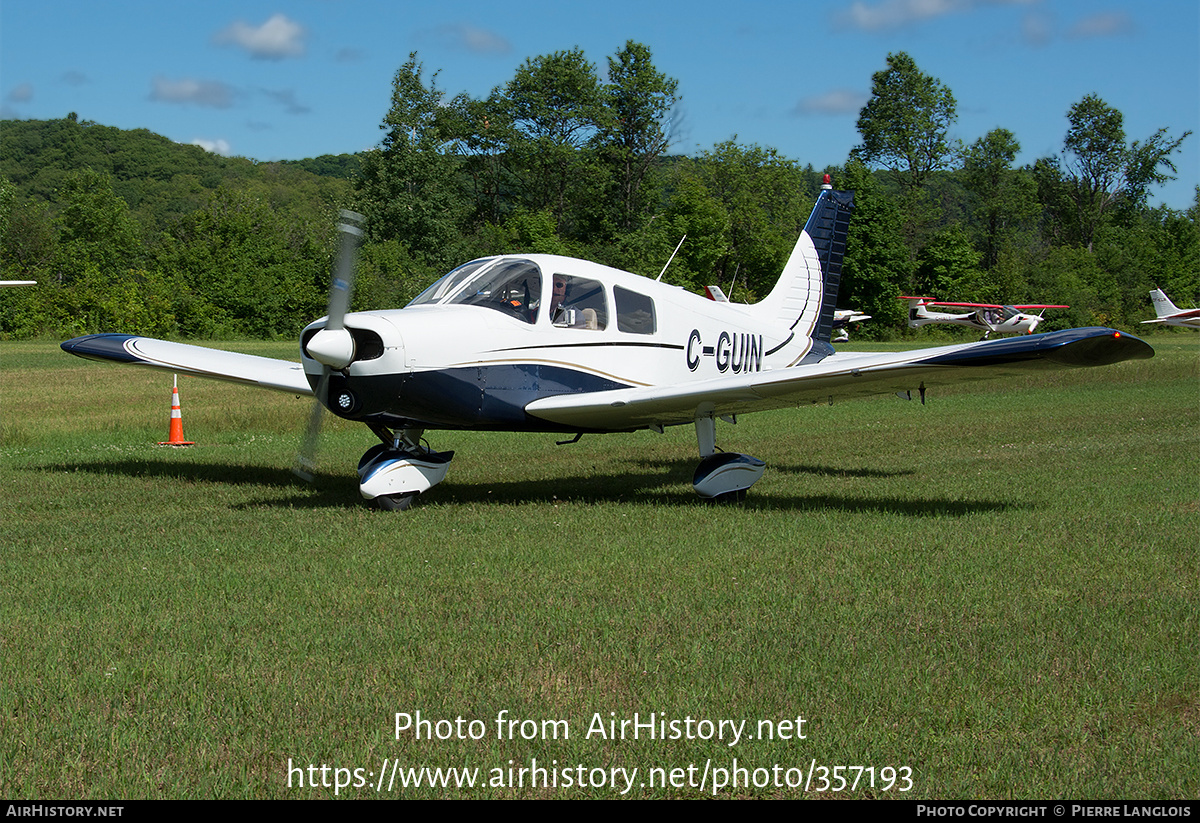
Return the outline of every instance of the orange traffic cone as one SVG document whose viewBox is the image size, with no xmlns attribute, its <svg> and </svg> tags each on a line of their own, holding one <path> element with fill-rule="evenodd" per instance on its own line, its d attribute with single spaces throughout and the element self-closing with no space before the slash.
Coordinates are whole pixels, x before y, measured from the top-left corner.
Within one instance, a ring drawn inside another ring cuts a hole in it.
<svg viewBox="0 0 1200 823">
<path fill-rule="evenodd" d="M 195 445 L 194 443 L 183 439 L 181 408 L 179 398 L 176 375 L 172 393 L 172 406 L 171 410 L 168 441 L 158 443 L 158 445 L 183 446 Z"/>
</svg>

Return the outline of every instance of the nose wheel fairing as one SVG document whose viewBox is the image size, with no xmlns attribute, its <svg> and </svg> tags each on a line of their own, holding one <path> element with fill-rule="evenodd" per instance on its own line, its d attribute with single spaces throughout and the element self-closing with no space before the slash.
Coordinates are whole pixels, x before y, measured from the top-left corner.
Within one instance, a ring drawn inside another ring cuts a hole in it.
<svg viewBox="0 0 1200 823">
<path fill-rule="evenodd" d="M 455 452 L 435 452 L 417 443 L 408 442 L 398 437 L 393 445 L 380 444 L 367 451 L 359 462 L 358 469 L 360 492 L 364 499 L 377 501 L 381 508 L 392 510 L 407 509 L 412 500 L 444 479 Z"/>
</svg>

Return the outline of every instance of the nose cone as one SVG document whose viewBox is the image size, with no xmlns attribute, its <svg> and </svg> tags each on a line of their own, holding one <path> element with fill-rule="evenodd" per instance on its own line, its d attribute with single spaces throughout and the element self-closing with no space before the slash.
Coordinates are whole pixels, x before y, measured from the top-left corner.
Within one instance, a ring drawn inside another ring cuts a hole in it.
<svg viewBox="0 0 1200 823">
<path fill-rule="evenodd" d="M 306 343 L 306 350 L 309 356 L 318 362 L 333 369 L 345 369 L 355 358 L 355 342 L 353 336 L 346 328 L 339 329 L 321 329 Z"/>
</svg>

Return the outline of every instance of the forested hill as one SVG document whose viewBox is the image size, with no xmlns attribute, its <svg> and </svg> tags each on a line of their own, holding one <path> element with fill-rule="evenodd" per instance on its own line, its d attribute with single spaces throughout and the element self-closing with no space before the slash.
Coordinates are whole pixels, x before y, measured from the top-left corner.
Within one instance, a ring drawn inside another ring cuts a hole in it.
<svg viewBox="0 0 1200 823">
<path fill-rule="evenodd" d="M 296 208 L 310 214 L 317 204 L 348 195 L 360 159 L 353 155 L 264 163 L 238 157 L 222 157 L 194 145 L 179 144 L 145 129 L 124 130 L 70 117 L 59 120 L 0 120 L 0 175 L 15 186 L 17 198 L 55 205 L 68 178 L 86 168 L 110 177 L 114 194 L 123 200 L 142 225 L 163 230 L 179 217 L 202 208 L 221 186 L 261 188 L 276 208 Z"/>
</svg>

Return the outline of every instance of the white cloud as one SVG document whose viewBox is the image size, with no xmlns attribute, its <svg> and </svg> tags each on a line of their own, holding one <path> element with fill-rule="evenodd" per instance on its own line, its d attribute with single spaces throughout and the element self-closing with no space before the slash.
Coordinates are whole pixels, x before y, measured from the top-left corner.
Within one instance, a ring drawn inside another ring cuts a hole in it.
<svg viewBox="0 0 1200 823">
<path fill-rule="evenodd" d="M 263 89 L 263 93 L 271 99 L 282 106 L 288 114 L 305 114 L 311 112 L 311 108 L 303 104 L 298 101 L 294 90 L 288 89 L 274 91 L 274 90 Z"/>
<path fill-rule="evenodd" d="M 878 3 L 871 4 L 857 0 L 848 9 L 838 15 L 839 21 L 851 28 L 872 31 L 877 31 L 897 28 L 910 24 L 944 16 L 950 13 L 960 10 L 969 5 L 968 0 L 884 0 Z"/>
<path fill-rule="evenodd" d="M 242 21 L 236 22 L 214 35 L 214 41 L 220 45 L 231 44 L 245 49 L 253 58 L 260 59 L 279 60 L 290 57 L 302 57 L 306 51 L 305 40 L 307 33 L 304 27 L 278 12 L 260 26 L 256 27 Z"/>
<path fill-rule="evenodd" d="M 1035 12 L 1026 15 L 1022 21 L 1021 28 L 1022 38 L 1027 44 L 1038 47 L 1044 46 L 1050 42 L 1054 35 L 1054 21 L 1050 16 L 1039 12 Z"/>
<path fill-rule="evenodd" d="M 943 17 L 955 13 L 970 11 L 985 5 L 1019 5 L 1031 3 L 1036 0 L 883 0 L 873 3 L 855 0 L 848 10 L 835 14 L 835 22 L 849 28 L 870 31 L 880 31 L 891 30 Z"/>
<path fill-rule="evenodd" d="M 32 84 L 26 82 L 18 85 L 11 90 L 7 95 L 5 99 L 9 102 L 14 103 L 23 103 L 30 102 L 34 96 L 34 88 Z"/>
<path fill-rule="evenodd" d="M 174 81 L 161 77 L 154 78 L 150 97 L 151 101 L 191 104 L 215 108 L 229 108 L 233 103 L 234 91 L 229 85 L 215 81 L 206 81 L 189 78 Z"/>
<path fill-rule="evenodd" d="M 334 58 L 336 62 L 343 63 L 348 63 L 359 62 L 365 58 L 365 53 L 360 49 L 353 47 L 345 47 L 338 50 L 335 54 Z"/>
<path fill-rule="evenodd" d="M 1084 18 L 1075 23 L 1068 32 L 1068 36 L 1076 38 L 1106 37 L 1132 33 L 1135 27 L 1131 18 L 1125 12 L 1113 12 L 1109 13 L 1101 13 Z"/>
<path fill-rule="evenodd" d="M 850 89 L 835 89 L 824 94 L 805 98 L 798 102 L 792 112 L 798 115 L 837 115 L 859 112 L 868 101 L 870 95 Z"/>
<path fill-rule="evenodd" d="M 220 138 L 214 139 L 197 138 L 191 141 L 191 145 L 199 146 L 208 152 L 222 156 L 230 156 L 232 150 L 231 145 L 228 141 Z"/>
<path fill-rule="evenodd" d="M 447 47 L 477 54 L 509 54 L 513 49 L 508 40 L 495 32 L 465 23 L 451 23 L 438 27 L 431 33 Z"/>
</svg>

